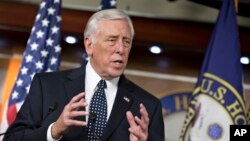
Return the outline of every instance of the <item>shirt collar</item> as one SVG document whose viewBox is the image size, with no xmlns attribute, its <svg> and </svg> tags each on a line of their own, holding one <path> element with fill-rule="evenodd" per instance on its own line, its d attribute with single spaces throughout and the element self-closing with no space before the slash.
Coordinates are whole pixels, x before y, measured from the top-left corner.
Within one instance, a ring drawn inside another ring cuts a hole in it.
<svg viewBox="0 0 250 141">
<path fill-rule="evenodd" d="M 94 91 L 98 83 L 101 79 L 101 78 L 96 72 L 91 65 L 89 61 L 88 62 L 86 66 L 86 81 L 89 86 L 90 87 L 92 91 Z M 118 86 L 118 82 L 120 78 L 121 77 L 117 77 L 109 80 L 105 80 L 107 85 L 108 90 L 109 88 L 113 88 Z"/>
</svg>

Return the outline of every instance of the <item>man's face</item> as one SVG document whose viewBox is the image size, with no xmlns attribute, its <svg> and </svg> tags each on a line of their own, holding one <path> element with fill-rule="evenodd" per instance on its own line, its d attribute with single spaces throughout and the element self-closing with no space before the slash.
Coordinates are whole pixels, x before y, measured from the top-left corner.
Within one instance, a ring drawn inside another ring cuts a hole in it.
<svg viewBox="0 0 250 141">
<path fill-rule="evenodd" d="M 123 72 L 126 66 L 128 59 L 131 47 L 132 41 L 132 37 L 130 29 L 128 23 L 124 20 L 103 20 L 98 22 L 98 24 L 99 32 L 94 35 L 94 43 L 89 39 L 85 39 L 85 45 L 88 55 L 91 57 L 90 62 L 95 70 L 102 78 L 109 79 L 120 76 Z"/>
</svg>

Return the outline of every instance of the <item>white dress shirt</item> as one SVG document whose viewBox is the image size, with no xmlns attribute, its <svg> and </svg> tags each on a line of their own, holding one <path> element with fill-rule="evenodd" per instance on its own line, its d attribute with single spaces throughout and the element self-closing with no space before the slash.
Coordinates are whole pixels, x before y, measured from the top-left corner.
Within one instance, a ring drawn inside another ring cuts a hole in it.
<svg viewBox="0 0 250 141">
<path fill-rule="evenodd" d="M 95 71 L 89 62 L 88 62 L 86 67 L 85 88 L 85 99 L 88 104 L 85 108 L 89 110 L 90 103 L 96 89 L 97 89 L 97 85 L 101 78 Z M 117 91 L 118 87 L 117 87 L 118 85 L 119 77 L 109 80 L 105 80 L 107 85 L 107 88 L 105 88 L 105 93 L 107 101 L 107 118 L 108 120 L 113 106 Z M 88 115 L 86 118 L 86 121 L 88 121 Z"/>
<path fill-rule="evenodd" d="M 89 61 L 86 66 L 85 86 L 85 99 L 88 104 L 85 108 L 88 112 L 89 110 L 90 103 L 96 89 L 98 83 L 101 79 L 101 78 L 95 71 L 91 65 Z M 107 88 L 105 88 L 105 93 L 107 101 L 107 119 L 109 119 L 114 102 L 118 88 L 118 82 L 120 77 L 116 77 L 116 78 L 109 80 L 105 80 L 106 82 Z M 57 140 L 53 139 L 51 135 L 51 128 L 54 123 L 52 123 L 49 127 L 47 131 L 47 141 L 59 141 Z M 86 122 L 88 122 L 88 116 L 86 116 Z"/>
</svg>

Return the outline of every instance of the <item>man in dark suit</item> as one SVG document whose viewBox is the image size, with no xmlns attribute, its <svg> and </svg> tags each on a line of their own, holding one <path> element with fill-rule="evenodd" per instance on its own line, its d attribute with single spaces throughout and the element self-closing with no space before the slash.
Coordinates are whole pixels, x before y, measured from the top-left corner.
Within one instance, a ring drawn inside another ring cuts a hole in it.
<svg viewBox="0 0 250 141">
<path fill-rule="evenodd" d="M 94 141 L 98 140 L 105 141 L 164 141 L 164 127 L 161 104 L 159 100 L 124 77 L 123 73 L 126 66 L 134 35 L 134 29 L 130 18 L 122 11 L 114 9 L 103 10 L 96 13 L 90 18 L 85 29 L 84 36 L 84 42 L 85 48 L 90 58 L 89 62 L 77 69 L 58 72 L 38 74 L 33 79 L 29 94 L 17 115 L 16 119 L 7 131 L 3 141 L 51 141 L 55 140 L 68 141 Z M 95 109 L 93 99 L 99 94 L 104 99 L 97 102 L 97 105 L 104 102 L 104 104 Z M 99 107 L 102 111 L 98 111 Z"/>
</svg>

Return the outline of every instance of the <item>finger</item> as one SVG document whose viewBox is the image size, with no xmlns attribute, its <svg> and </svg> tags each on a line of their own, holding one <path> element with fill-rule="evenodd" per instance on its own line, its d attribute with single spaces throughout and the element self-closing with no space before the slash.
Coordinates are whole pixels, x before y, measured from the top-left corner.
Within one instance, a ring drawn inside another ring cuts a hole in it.
<svg viewBox="0 0 250 141">
<path fill-rule="evenodd" d="M 85 93 L 83 92 L 80 93 L 75 96 L 70 100 L 69 104 L 74 103 L 79 101 L 83 98 L 84 98 Z"/>
<path fill-rule="evenodd" d="M 69 118 L 70 119 L 74 119 L 76 117 L 80 116 L 84 116 L 89 115 L 89 112 L 85 111 L 74 111 L 70 113 Z"/>
<path fill-rule="evenodd" d="M 141 140 L 146 141 L 147 140 L 148 132 L 148 124 L 144 122 L 139 118 L 136 116 L 135 119 L 136 123 L 140 126 L 136 126 L 138 127 L 136 132 L 133 132 L 138 139 Z"/>
<path fill-rule="evenodd" d="M 142 104 L 140 104 L 140 110 L 141 118 L 140 118 L 136 116 L 135 119 L 136 123 L 140 126 L 140 130 L 144 133 L 147 133 L 148 131 L 149 120 L 148 113 L 144 105 Z"/>
<path fill-rule="evenodd" d="M 142 104 L 140 104 L 140 108 L 141 120 L 145 123 L 149 124 L 149 120 L 148 113 L 144 105 Z"/>
<path fill-rule="evenodd" d="M 87 124 L 88 123 L 84 121 L 74 120 L 68 120 L 66 124 L 66 125 L 71 126 L 86 126 Z"/>
<path fill-rule="evenodd" d="M 143 122 L 139 117 L 135 116 L 135 121 L 137 124 L 138 125 L 142 125 L 143 123 Z"/>
<path fill-rule="evenodd" d="M 135 120 L 136 122 L 140 127 L 143 132 L 148 130 L 148 123 L 142 120 L 138 117 L 136 115 Z"/>
<path fill-rule="evenodd" d="M 70 104 L 70 110 L 77 110 L 82 107 L 86 107 L 88 105 L 87 102 L 85 102 L 82 98 L 81 100 L 75 103 Z"/>
<path fill-rule="evenodd" d="M 68 111 L 76 110 L 76 108 L 85 107 L 83 106 L 87 104 L 84 104 L 85 100 L 84 98 L 83 98 L 85 94 L 83 91 L 82 93 L 80 93 L 73 97 L 69 103 L 68 102 L 67 107 Z"/>
<path fill-rule="evenodd" d="M 128 122 L 131 128 L 134 127 L 138 126 L 137 125 L 134 119 L 134 118 L 133 114 L 129 111 L 127 111 L 126 114 Z"/>
<path fill-rule="evenodd" d="M 135 133 L 137 132 L 135 132 L 130 128 L 129 127 L 130 137 L 130 141 L 138 141 L 139 140 L 138 135 L 137 133 L 139 132 Z"/>
</svg>

